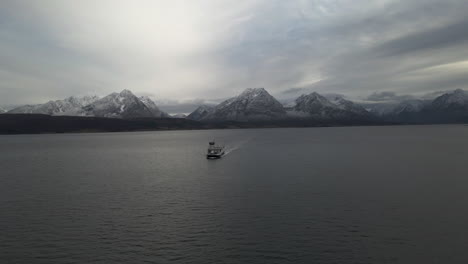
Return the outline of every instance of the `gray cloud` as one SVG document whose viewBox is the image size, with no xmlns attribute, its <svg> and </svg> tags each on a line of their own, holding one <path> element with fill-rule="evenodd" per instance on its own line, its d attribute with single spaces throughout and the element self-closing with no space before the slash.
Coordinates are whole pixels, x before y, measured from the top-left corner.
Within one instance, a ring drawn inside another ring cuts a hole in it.
<svg viewBox="0 0 468 264">
<path fill-rule="evenodd" d="M 183 112 L 194 106 L 195 98 L 213 99 L 230 97 L 249 87 L 265 87 L 273 94 L 285 97 L 304 92 L 338 93 L 353 98 L 386 92 L 414 95 L 466 87 L 468 82 L 468 22 L 466 18 L 468 3 L 463 0 L 376 0 L 372 1 L 358 0 L 204 0 L 190 1 L 174 0 L 98 1 L 84 0 L 71 4 L 56 0 L 33 1 L 9 0 L 0 2 L 0 104 L 38 103 L 71 95 L 96 94 L 101 95 L 127 88 L 138 94 L 150 94 L 159 101 L 175 100 L 174 109 L 179 105 Z"/>
<path fill-rule="evenodd" d="M 404 36 L 394 40 L 389 41 L 377 47 L 376 51 L 380 51 L 387 56 L 402 55 L 409 53 L 430 50 L 435 50 L 458 45 L 464 45 L 468 40 L 468 20 L 464 20 L 457 23 L 446 25 L 442 27 L 425 31 L 410 35 Z"/>
<path fill-rule="evenodd" d="M 291 88 L 283 91 L 281 91 L 281 94 L 285 95 L 296 94 L 301 93 L 307 90 L 304 88 Z"/>
<path fill-rule="evenodd" d="M 397 95 L 396 93 L 392 92 L 387 92 L 383 91 L 385 92 L 375 92 L 368 96 L 367 99 L 369 101 L 374 101 L 378 102 L 383 101 L 401 101 L 411 99 L 415 98 L 414 97 L 410 95 Z"/>
</svg>

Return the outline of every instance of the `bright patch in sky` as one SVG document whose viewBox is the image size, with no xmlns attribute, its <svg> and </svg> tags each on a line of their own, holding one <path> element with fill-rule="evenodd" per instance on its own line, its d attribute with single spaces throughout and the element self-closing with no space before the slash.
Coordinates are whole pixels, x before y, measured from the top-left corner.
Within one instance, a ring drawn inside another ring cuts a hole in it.
<svg viewBox="0 0 468 264">
<path fill-rule="evenodd" d="M 190 1 L 136 0 L 69 1 L 49 0 L 41 1 L 9 0 L 0 2 L 0 104 L 14 104 L 37 103 L 69 96 L 92 94 L 103 95 L 128 88 L 139 95 L 148 95 L 157 100 L 194 101 L 202 99 L 215 100 L 232 96 L 249 87 L 264 87 L 276 96 L 296 96 L 291 91 L 303 92 L 340 93 L 355 97 L 381 91 L 395 91 L 410 94 L 467 87 L 465 73 L 468 67 L 468 2 L 461 0 L 411 0 L 407 1 L 389 0 L 364 1 L 360 0 L 199 0 Z"/>
</svg>

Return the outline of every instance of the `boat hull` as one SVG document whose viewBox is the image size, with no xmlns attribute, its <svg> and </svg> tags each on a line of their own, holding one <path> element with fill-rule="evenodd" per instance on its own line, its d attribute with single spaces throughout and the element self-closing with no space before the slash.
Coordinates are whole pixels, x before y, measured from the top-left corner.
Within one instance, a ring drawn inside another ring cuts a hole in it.
<svg viewBox="0 0 468 264">
<path fill-rule="evenodd" d="M 225 153 L 223 152 L 224 153 L 216 154 L 207 154 L 207 159 L 218 159 L 222 157 Z"/>
</svg>

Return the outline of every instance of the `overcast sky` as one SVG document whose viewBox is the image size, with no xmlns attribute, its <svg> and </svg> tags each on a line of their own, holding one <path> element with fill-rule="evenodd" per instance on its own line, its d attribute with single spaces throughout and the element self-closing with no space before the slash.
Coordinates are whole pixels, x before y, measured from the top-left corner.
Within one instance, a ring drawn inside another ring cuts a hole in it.
<svg viewBox="0 0 468 264">
<path fill-rule="evenodd" d="M 158 100 L 213 100 L 232 96 L 249 87 L 264 87 L 278 97 L 294 96 L 303 92 L 338 93 L 353 97 L 366 96 L 375 92 L 391 92 L 399 94 L 417 94 L 468 87 L 468 0 L 209 0 L 127 0 L 78 0 L 2 0 L 0 4 L 0 104 L 40 103 L 52 99 L 60 99 L 72 95 L 106 94 L 127 88 L 141 95 L 149 95 Z"/>
</svg>

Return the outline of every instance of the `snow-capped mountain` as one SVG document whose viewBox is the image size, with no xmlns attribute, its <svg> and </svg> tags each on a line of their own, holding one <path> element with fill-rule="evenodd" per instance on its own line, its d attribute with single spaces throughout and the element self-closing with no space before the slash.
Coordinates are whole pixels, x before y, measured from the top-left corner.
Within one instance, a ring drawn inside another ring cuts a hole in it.
<svg viewBox="0 0 468 264">
<path fill-rule="evenodd" d="M 296 112 L 300 112 L 307 113 L 315 115 L 324 115 L 336 108 L 336 106 L 323 96 L 315 92 L 308 95 L 302 95 L 295 100 L 295 104 L 293 108 Z"/>
<path fill-rule="evenodd" d="M 315 92 L 307 95 L 302 95 L 295 100 L 295 104 L 288 112 L 289 116 L 302 117 L 309 117 L 330 118 L 336 114 L 341 111 L 338 107 L 329 100 L 323 96 Z"/>
<path fill-rule="evenodd" d="M 421 122 L 430 123 L 450 123 L 452 122 L 457 123 L 461 122 L 465 123 L 468 122 L 468 92 L 458 89 L 457 90 L 450 92 L 444 94 L 434 99 L 431 103 L 424 106 L 418 113 L 417 117 L 417 121 Z"/>
<path fill-rule="evenodd" d="M 1 107 L 0 108 L 0 114 L 8 112 L 6 110 Z"/>
<path fill-rule="evenodd" d="M 154 102 L 147 96 L 142 96 L 138 99 L 152 112 L 153 116 L 153 117 L 162 118 L 170 117 L 170 115 L 165 112 L 160 110 Z"/>
<path fill-rule="evenodd" d="M 426 119 L 425 115 L 424 115 L 426 107 L 430 104 L 430 101 L 423 100 L 417 99 L 409 99 L 411 100 L 406 100 L 399 103 L 390 105 L 383 111 L 376 113 L 376 116 L 386 121 L 398 122 L 411 123 L 421 121 Z"/>
<path fill-rule="evenodd" d="M 390 114 L 397 115 L 408 113 L 413 113 L 421 111 L 428 104 L 427 101 L 416 99 L 412 99 L 414 100 L 407 100 L 400 103 L 390 112 Z"/>
<path fill-rule="evenodd" d="M 406 113 L 431 112 L 461 111 L 468 110 L 468 92 L 460 89 L 443 93 L 439 92 L 432 93 L 428 95 L 438 95 L 436 98 L 430 98 L 427 94 L 419 99 L 410 99 L 399 102 L 383 103 L 363 104 L 364 107 L 379 116 L 387 116 L 398 115 Z"/>
<path fill-rule="evenodd" d="M 286 113 L 281 103 L 279 102 L 263 88 L 248 88 L 238 96 L 227 100 L 214 107 L 214 109 L 207 114 L 202 120 L 232 121 L 270 120 L 284 118 Z"/>
<path fill-rule="evenodd" d="M 26 105 L 15 108 L 8 112 L 16 114 L 36 114 L 57 115 L 80 116 L 92 116 L 101 117 L 124 118 L 151 117 L 159 118 L 170 116 L 166 113 L 161 111 L 149 97 L 136 97 L 130 90 L 124 90 L 119 93 L 114 93 L 102 98 L 95 96 L 90 96 L 78 97 L 72 96 L 62 100 L 50 101 L 44 104 L 32 105 Z"/>
<path fill-rule="evenodd" d="M 15 114 L 28 114 L 37 113 L 36 109 L 41 105 L 24 105 L 15 108 L 9 111 L 8 112 L 8 113 Z"/>
<path fill-rule="evenodd" d="M 441 110 L 468 110 L 468 92 L 465 91 L 460 89 L 458 89 L 454 91 L 449 93 L 444 94 L 434 99 L 432 103 L 431 104 L 431 108 Z"/>
<path fill-rule="evenodd" d="M 395 105 L 388 107 L 385 111 L 381 113 L 380 117 L 387 121 L 409 123 L 437 123 L 464 122 L 468 121 L 468 92 L 460 89 L 440 95 L 432 100 L 426 100 L 418 99 L 406 100 Z"/>
<path fill-rule="evenodd" d="M 80 112 L 82 107 L 94 102 L 99 99 L 97 96 L 92 96 L 76 97 L 72 96 L 62 100 L 50 101 L 46 103 L 42 104 L 34 105 L 27 105 L 18 107 L 11 110 L 7 113 L 23 113 L 36 114 L 59 115 L 76 115 Z"/>
<path fill-rule="evenodd" d="M 468 92 L 458 89 L 454 91 L 448 92 L 437 97 L 433 100 L 410 100 L 404 101 L 396 106 L 393 110 L 391 114 L 411 113 L 420 112 L 427 114 L 443 114 L 468 113 Z"/>
<path fill-rule="evenodd" d="M 294 106 L 288 108 L 288 114 L 290 117 L 303 118 L 314 118 L 326 120 L 343 120 L 361 118 L 370 118 L 370 113 L 361 106 L 354 103 L 339 96 L 334 97 L 330 100 L 323 96 L 315 92 L 312 93 L 307 95 L 302 95 L 296 99 Z"/>
<path fill-rule="evenodd" d="M 370 117 L 370 113 L 361 106 L 343 98 L 342 96 L 336 96 L 329 99 L 315 92 L 308 95 L 303 95 L 297 98 L 294 102 L 289 104 L 285 107 L 280 103 L 263 88 L 259 88 L 253 89 L 251 88 L 246 90 L 238 96 L 227 100 L 214 107 L 202 106 L 198 108 L 188 116 L 189 119 L 206 121 L 215 120 L 231 120 L 235 121 L 258 120 L 263 120 L 299 118 L 315 118 L 331 120 L 346 119 L 366 118 Z"/>
<path fill-rule="evenodd" d="M 397 107 L 398 103 L 391 102 L 379 103 L 374 103 L 362 102 L 358 104 L 368 111 L 368 112 L 376 116 L 383 116 L 392 113 L 393 110 Z"/>
<path fill-rule="evenodd" d="M 329 100 L 339 108 L 339 109 L 351 112 L 357 114 L 368 115 L 369 113 L 364 107 L 349 100 L 347 100 L 340 96 L 336 96 L 332 98 Z"/>
<path fill-rule="evenodd" d="M 291 120 L 296 123 L 306 119 L 308 123 L 316 121 L 323 122 L 347 123 L 373 121 L 399 123 L 452 123 L 468 122 L 468 92 L 460 89 L 443 94 L 433 99 L 411 99 L 400 102 L 367 104 L 353 102 L 340 95 L 330 95 L 324 96 L 314 92 L 307 95 L 302 95 L 295 99 L 294 103 L 284 106 L 263 88 L 249 88 L 237 96 L 224 101 L 216 106 L 202 105 L 186 117 L 181 115 L 173 116 L 179 118 L 185 118 L 198 121 L 246 121 Z M 163 111 L 147 96 L 138 97 L 128 90 L 124 90 L 119 93 L 113 93 L 100 99 L 96 96 L 77 97 L 73 96 L 62 100 L 58 100 L 36 105 L 26 105 L 14 108 L 6 113 L 36 114 L 103 117 L 116 118 L 165 118 L 171 116 Z M 1 107 L 0 113 L 5 112 Z"/>
<path fill-rule="evenodd" d="M 113 93 L 88 105 L 83 107 L 83 111 L 84 115 L 89 116 L 103 117 L 116 118 L 129 118 L 150 117 L 154 117 L 152 110 L 148 107 L 137 97 L 129 90 L 124 90 L 119 93 Z"/>
<path fill-rule="evenodd" d="M 215 106 L 204 105 L 202 105 L 200 106 L 187 116 L 188 119 L 195 120 L 201 120 L 204 118 L 213 111 L 214 107 Z"/>
</svg>

